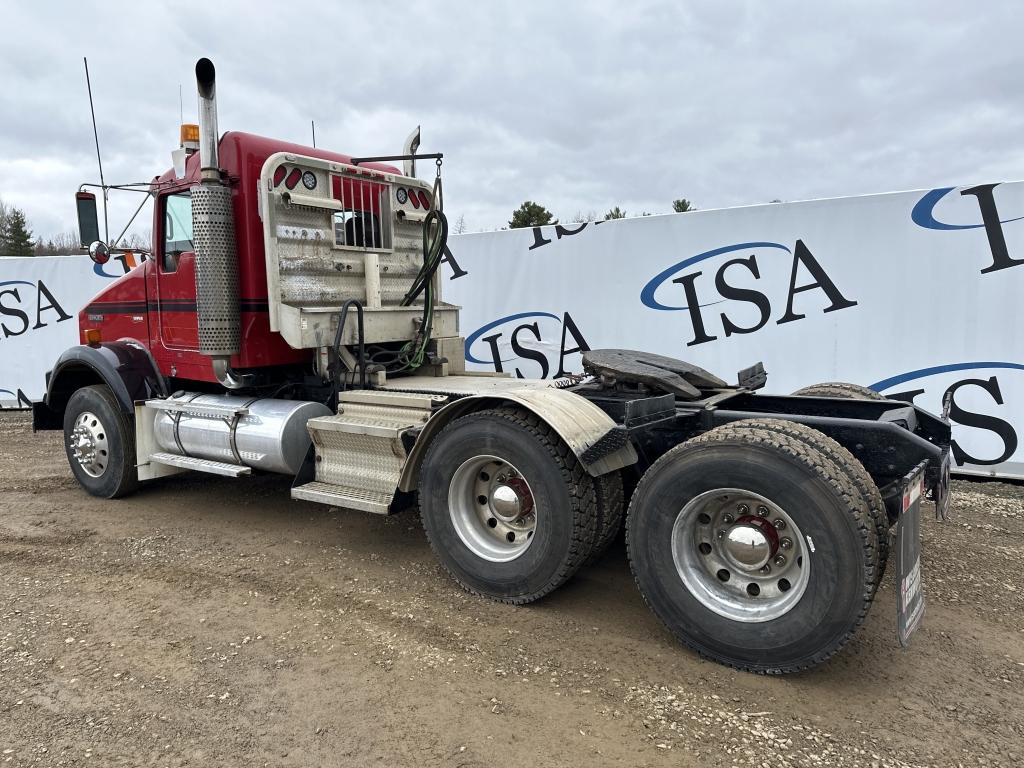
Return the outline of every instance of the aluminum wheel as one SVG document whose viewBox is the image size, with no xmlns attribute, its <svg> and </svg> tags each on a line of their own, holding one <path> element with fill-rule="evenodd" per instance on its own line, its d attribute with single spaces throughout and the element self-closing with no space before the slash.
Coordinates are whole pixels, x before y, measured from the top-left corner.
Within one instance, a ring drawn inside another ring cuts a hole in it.
<svg viewBox="0 0 1024 768">
<path fill-rule="evenodd" d="M 108 464 L 108 445 L 106 428 L 96 415 L 88 411 L 83 411 L 76 419 L 72 433 L 69 439 L 69 448 L 84 472 L 95 478 L 102 476 Z"/>
<path fill-rule="evenodd" d="M 532 543 L 536 529 L 537 511 L 529 484 L 514 466 L 496 456 L 482 455 L 464 461 L 453 475 L 449 488 L 449 511 L 454 528 L 465 545 L 478 557 L 493 562 L 508 562 L 521 556 Z"/>
<path fill-rule="evenodd" d="M 798 603 L 808 585 L 810 564 L 804 537 L 790 516 L 778 506 L 759 494 L 742 489 L 722 488 L 703 493 L 693 499 L 679 512 L 672 529 L 672 555 L 678 575 L 692 595 L 709 609 L 730 619 L 743 622 L 766 622 L 784 615 Z"/>
</svg>

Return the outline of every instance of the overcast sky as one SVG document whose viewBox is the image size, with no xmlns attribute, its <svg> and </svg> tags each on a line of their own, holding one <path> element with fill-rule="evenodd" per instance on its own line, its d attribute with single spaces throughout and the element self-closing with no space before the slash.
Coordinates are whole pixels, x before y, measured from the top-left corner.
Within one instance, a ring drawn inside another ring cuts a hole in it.
<svg viewBox="0 0 1024 768">
<path fill-rule="evenodd" d="M 397 153 L 412 126 L 423 125 L 422 151 L 444 151 L 446 210 L 452 220 L 463 214 L 469 231 L 505 226 L 512 210 L 525 199 L 537 200 L 563 219 L 617 205 L 631 212 L 669 212 L 672 199 L 685 196 L 704 208 L 1024 178 L 1024 53 L 1021 5 L 1010 2 L 592 2 L 290 2 L 58 3 L 17 1 L 4 4 L 4 39 L 0 53 L 0 199 L 23 208 L 37 237 L 74 229 L 73 194 L 80 182 L 98 178 L 81 57 L 88 55 L 107 182 L 146 181 L 167 168 L 178 140 L 179 84 L 183 86 L 186 121 L 196 121 L 194 62 L 206 55 L 217 65 L 220 126 L 306 143 L 315 118 L 318 145 L 353 155 Z M 127 222 L 131 198 L 112 202 L 112 235 Z"/>
</svg>

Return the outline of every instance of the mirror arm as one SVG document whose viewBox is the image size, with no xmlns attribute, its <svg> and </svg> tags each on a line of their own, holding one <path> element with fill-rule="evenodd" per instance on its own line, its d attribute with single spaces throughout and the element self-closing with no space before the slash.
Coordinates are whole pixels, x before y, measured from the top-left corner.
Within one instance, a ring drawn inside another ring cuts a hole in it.
<svg viewBox="0 0 1024 768">
<path fill-rule="evenodd" d="M 144 199 L 142 201 L 133 214 L 126 225 L 121 232 L 113 242 L 113 247 L 117 246 L 121 239 L 125 234 L 145 205 L 149 200 L 148 196 Z"/>
</svg>

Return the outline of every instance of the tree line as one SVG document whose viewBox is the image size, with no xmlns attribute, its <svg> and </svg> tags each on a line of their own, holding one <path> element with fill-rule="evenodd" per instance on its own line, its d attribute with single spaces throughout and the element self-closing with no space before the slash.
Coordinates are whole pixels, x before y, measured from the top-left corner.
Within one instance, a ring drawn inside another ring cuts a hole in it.
<svg viewBox="0 0 1024 768">
<path fill-rule="evenodd" d="M 72 230 L 65 231 L 49 237 L 34 238 L 26 217 L 23 211 L 15 206 L 7 204 L 0 198 L 0 257 L 28 257 L 75 254 L 82 252 L 78 233 Z M 118 247 L 145 252 L 150 252 L 150 243 L 146 237 L 137 233 L 133 233 L 119 240 Z"/>
<path fill-rule="evenodd" d="M 0 256 L 35 256 L 35 245 L 32 240 L 32 234 L 29 228 L 23 211 L 13 206 L 9 206 L 0 199 Z"/>
<path fill-rule="evenodd" d="M 513 212 L 512 217 L 508 224 L 509 228 L 515 228 L 551 225 L 559 223 L 554 214 L 541 204 L 528 200 Z M 628 213 L 617 205 L 606 212 L 601 220 L 593 210 L 587 213 L 577 212 L 571 219 L 572 223 L 594 222 L 600 220 L 604 221 L 627 218 Z M 688 199 L 681 198 L 672 201 L 672 208 L 674 212 L 679 213 L 697 210 L 696 206 Z M 638 216 L 651 216 L 650 212 L 643 211 Z"/>
</svg>

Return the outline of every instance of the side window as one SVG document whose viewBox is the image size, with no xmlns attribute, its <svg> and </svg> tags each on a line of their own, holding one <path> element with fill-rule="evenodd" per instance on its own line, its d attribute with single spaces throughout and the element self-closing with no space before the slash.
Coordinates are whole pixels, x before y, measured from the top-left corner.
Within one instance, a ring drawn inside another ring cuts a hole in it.
<svg viewBox="0 0 1024 768">
<path fill-rule="evenodd" d="M 179 255 L 184 252 L 190 252 L 194 250 L 192 239 L 192 214 L 190 193 L 184 192 L 166 196 L 164 204 L 164 238 L 162 260 L 162 268 L 164 272 L 173 272 L 177 270 Z"/>
</svg>

